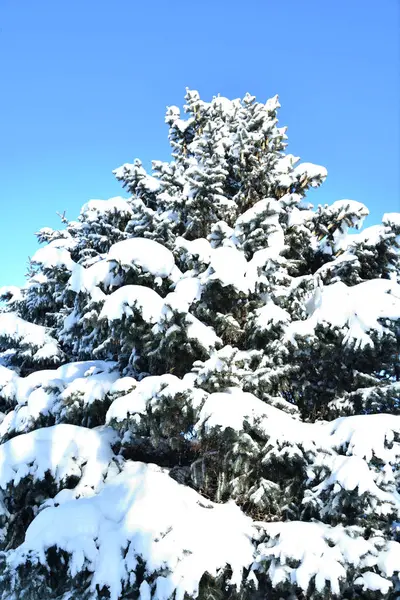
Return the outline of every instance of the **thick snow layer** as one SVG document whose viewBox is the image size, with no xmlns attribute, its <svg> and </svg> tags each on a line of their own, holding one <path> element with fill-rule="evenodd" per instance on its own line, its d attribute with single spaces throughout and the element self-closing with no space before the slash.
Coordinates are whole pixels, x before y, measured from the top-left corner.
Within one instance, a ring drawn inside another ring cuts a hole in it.
<svg viewBox="0 0 400 600">
<path fill-rule="evenodd" d="M 199 261 L 209 265 L 213 249 L 210 243 L 207 239 L 203 238 L 199 238 L 195 240 L 190 241 L 185 239 L 181 237 L 178 237 L 175 242 L 175 246 L 177 249 L 181 249 L 185 250 L 188 254 L 194 257 L 198 257 Z"/>
<path fill-rule="evenodd" d="M 187 277 L 179 280 L 176 285 L 174 291 L 188 307 L 194 302 L 200 300 L 202 292 L 203 287 L 199 279 L 194 277 Z"/>
<path fill-rule="evenodd" d="M 294 226 L 301 225 L 307 221 L 310 221 L 315 216 L 315 212 L 311 210 L 300 210 L 296 207 L 293 207 L 289 213 L 288 220 L 288 227 L 292 227 Z"/>
<path fill-rule="evenodd" d="M 391 213 L 385 213 L 382 218 L 382 222 L 384 225 L 388 225 L 400 227 L 400 212 L 395 212 Z"/>
<path fill-rule="evenodd" d="M 61 351 L 56 340 L 48 334 L 46 328 L 26 321 L 19 317 L 14 313 L 2 313 L 0 316 L 0 337 L 6 340 L 23 346 L 25 351 L 29 348 L 33 362 L 41 362 L 47 360 L 55 363 L 59 362 L 61 355 Z"/>
<path fill-rule="evenodd" d="M 37 250 L 31 259 L 32 263 L 40 264 L 44 269 L 59 268 L 64 268 L 69 271 L 73 269 L 75 264 L 72 260 L 69 251 L 63 248 L 55 247 L 48 245 Z"/>
<path fill-rule="evenodd" d="M 352 226 L 361 229 L 362 226 L 365 219 L 369 214 L 369 210 L 364 204 L 354 200 L 344 199 L 342 200 L 338 200 L 334 202 L 326 209 L 328 214 L 330 214 L 334 217 L 335 221 L 339 221 L 345 217 L 350 218 Z"/>
<path fill-rule="evenodd" d="M 369 334 L 372 330 L 378 334 L 384 333 L 386 329 L 378 320 L 382 319 L 395 320 L 400 319 L 400 286 L 393 281 L 382 279 L 373 279 L 348 288 L 342 281 L 318 289 L 308 304 L 309 318 L 303 321 L 295 321 L 288 325 L 285 335 L 286 340 L 296 344 L 295 337 L 300 336 L 311 337 L 315 335 L 315 329 L 318 324 L 324 323 L 333 327 L 337 327 L 345 331 L 344 344 L 351 343 L 358 347 L 373 346 L 373 342 Z M 364 301 L 368 297 L 368 302 Z"/>
<path fill-rule="evenodd" d="M 204 285 L 207 281 L 218 280 L 224 286 L 230 285 L 240 291 L 247 293 L 249 292 L 249 282 L 246 278 L 248 264 L 243 253 L 235 248 L 227 247 L 221 247 L 213 249 L 210 258 L 210 266 L 212 270 L 208 270 L 201 278 L 201 281 Z"/>
<path fill-rule="evenodd" d="M 157 466 L 128 462 L 120 475 L 111 470 L 110 429 L 92 430 L 70 426 L 57 426 L 18 436 L 0 447 L 0 486 L 15 485 L 26 475 L 40 480 L 48 470 L 58 483 L 73 473 L 82 478 L 77 488 L 60 492 L 53 500 L 49 500 L 27 530 L 25 541 L 18 549 L 7 552 L 7 561 L 11 569 L 29 559 L 45 562 L 45 549 L 55 545 L 71 554 L 70 571 L 72 576 L 86 566 L 93 574 L 92 587 L 107 585 L 113 598 L 119 598 L 122 584 L 133 584 L 137 556 L 146 561 L 146 578 L 158 577 L 147 589 L 153 598 L 165 600 L 176 590 L 178 599 L 186 593 L 195 595 L 200 578 L 205 571 L 213 575 L 227 563 L 233 568 L 233 582 L 240 582 L 243 566 L 262 570 L 266 561 L 272 585 L 285 581 L 296 583 L 305 593 L 312 580 L 321 592 L 328 581 L 337 595 L 350 562 L 359 574 L 365 567 L 378 569 L 383 585 L 398 567 L 400 546 L 397 542 L 383 543 L 379 553 L 374 546 L 374 538 L 366 541 L 355 528 L 332 527 L 316 522 L 258 523 L 268 536 L 255 553 L 250 539 L 256 535 L 251 523 L 233 504 L 219 505 L 212 504 L 187 487 L 179 485 Z M 357 492 L 377 499 L 387 506 L 398 506 L 397 495 L 381 485 L 380 474 L 367 464 L 374 457 L 383 463 L 388 471 L 400 461 L 400 444 L 395 439 L 400 433 L 400 416 L 385 414 L 344 417 L 331 422 L 304 423 L 263 402 L 251 394 L 233 388 L 223 393 L 208 394 L 193 388 L 193 381 L 188 377 L 183 380 L 168 374 L 146 378 L 139 382 L 129 378 L 122 378 L 110 384 L 109 391 L 123 395 L 114 400 L 107 414 L 107 423 L 120 422 L 147 412 L 154 413 L 162 399 L 184 395 L 200 413 L 195 431 L 200 437 L 215 427 L 228 428 L 243 432 L 244 422 L 265 439 L 275 455 L 290 456 L 306 452 L 308 465 L 325 470 L 327 478 L 311 490 L 314 497 L 331 487 Z M 71 379 L 71 387 L 85 391 L 74 375 L 85 375 L 90 381 L 98 370 L 109 363 L 70 364 L 56 370 L 61 380 Z M 33 381 L 24 387 L 35 395 L 40 381 L 49 383 L 51 370 L 29 376 Z M 373 590 L 379 579 L 367 578 L 357 582 Z M 156 572 L 162 564 L 166 569 L 162 574 Z M 386 510 L 384 505 L 376 514 Z"/>
<path fill-rule="evenodd" d="M 220 339 L 216 334 L 214 330 L 211 326 L 207 326 L 198 319 L 192 315 L 188 313 L 186 319 L 187 328 L 186 331 L 189 340 L 198 342 L 200 346 L 209 351 L 213 349 L 222 343 Z"/>
<path fill-rule="evenodd" d="M 369 462 L 375 456 L 385 463 L 391 463 L 399 453 L 400 456 L 400 445 L 396 441 L 393 445 L 394 437 L 394 432 L 400 431 L 400 416 L 388 414 L 377 414 L 375 415 L 357 415 L 339 418 L 324 425 L 325 430 L 330 436 L 331 442 L 331 446 L 339 451 L 346 450 L 346 454 L 350 454 L 364 459 Z"/>
<path fill-rule="evenodd" d="M 231 583 L 240 586 L 243 570 L 253 562 L 253 547 L 251 540 L 254 533 L 251 519 L 245 516 L 234 503 L 219 505 L 208 501 L 191 489 L 176 482 L 163 469 L 151 464 L 128 462 L 121 473 L 108 481 L 96 496 L 67 501 L 57 506 L 50 506 L 41 511 L 28 528 L 24 543 L 7 554 L 8 568 L 15 568 L 30 557 L 35 561 L 45 562 L 45 550 L 52 546 L 66 550 L 70 556 L 69 571 L 72 577 L 85 566 L 92 572 L 91 590 L 105 586 L 109 589 L 111 600 L 119 600 L 124 585 L 135 583 L 135 571 L 139 557 L 146 562 L 146 579 L 154 577 L 154 583 L 141 586 L 141 599 L 152 597 L 158 600 L 166 600 L 174 595 L 176 600 L 183 600 L 185 593 L 196 597 L 200 580 L 205 571 L 215 577 L 219 570 L 229 564 L 232 570 Z"/>
<path fill-rule="evenodd" d="M 244 421 L 248 421 L 254 424 L 255 420 L 267 417 L 269 407 L 253 395 L 249 393 L 245 393 L 240 390 L 233 389 L 231 393 L 223 392 L 210 394 L 201 410 L 198 423 L 196 427 L 198 431 L 204 426 L 208 431 L 215 427 L 221 427 L 222 429 L 231 428 L 237 431 L 242 431 Z"/>
<path fill-rule="evenodd" d="M 72 273 L 68 285 L 75 293 L 84 292 L 93 294 L 96 287 L 100 285 L 106 289 L 122 285 L 123 277 L 115 273 L 115 263 L 126 269 L 135 265 L 142 268 L 144 272 L 150 273 L 155 277 L 170 277 L 172 281 L 177 281 L 182 275 L 175 264 L 173 255 L 167 248 L 152 240 L 144 238 L 132 238 L 114 244 L 105 257 L 88 268 L 83 267 L 77 264 L 73 266 Z"/>
<path fill-rule="evenodd" d="M 250 208 L 239 216 L 236 222 L 236 226 L 240 229 L 245 225 L 250 225 L 254 222 L 258 222 L 260 218 L 264 215 L 265 220 L 270 216 L 282 213 L 283 211 L 280 201 L 272 198 L 266 198 L 257 202 Z"/>
<path fill-rule="evenodd" d="M 271 300 L 268 300 L 264 306 L 260 308 L 255 311 L 255 325 L 258 330 L 264 330 L 269 329 L 271 325 L 283 323 L 287 323 L 291 321 L 290 315 L 288 312 L 277 305 Z"/>
<path fill-rule="evenodd" d="M 202 407 L 196 429 L 209 431 L 214 427 L 225 429 L 229 427 L 239 431 L 243 430 L 243 423 L 247 422 L 251 427 L 255 427 L 264 435 L 281 443 L 298 444 L 316 454 L 318 449 L 332 454 L 337 453 L 358 457 L 368 462 L 375 456 L 386 464 L 396 464 L 400 457 L 400 443 L 394 442 L 395 434 L 400 433 L 400 416 L 387 414 L 361 415 L 339 418 L 330 422 L 317 422 L 313 424 L 300 421 L 250 394 L 242 392 L 239 388 L 233 388 L 225 392 L 210 394 Z"/>
<path fill-rule="evenodd" d="M 132 209 L 128 202 L 123 197 L 114 197 L 107 200 L 91 200 L 82 206 L 80 213 L 80 219 L 88 222 L 99 221 L 108 213 L 116 213 L 120 216 L 128 217 L 133 215 Z"/>
<path fill-rule="evenodd" d="M 0 389 L 4 398 L 11 404 L 15 404 L 15 409 L 9 412 L 0 425 L 0 439 L 12 433 L 19 433 L 31 430 L 35 425 L 40 416 L 52 415 L 56 422 L 68 421 L 68 410 L 72 411 L 82 405 L 88 406 L 96 401 L 103 401 L 106 395 L 111 392 L 114 384 L 119 378 L 119 373 L 115 369 L 116 363 L 111 361 L 87 361 L 67 364 L 53 370 L 37 371 L 24 378 L 14 374 L 10 376 L 6 373 L 8 381 L 2 387 L 2 373 L 0 369 Z"/>
<path fill-rule="evenodd" d="M 364 229 L 359 233 L 348 236 L 348 244 L 349 246 L 357 244 L 362 243 L 367 246 L 374 247 L 385 237 L 386 232 L 386 228 L 382 225 L 374 225 Z"/>
<path fill-rule="evenodd" d="M 321 181 L 323 182 L 326 178 L 328 174 L 327 170 L 324 166 L 317 165 L 310 163 L 301 163 L 294 168 L 294 175 L 300 178 L 305 177 L 309 182 L 312 187 L 318 187 Z"/>
<path fill-rule="evenodd" d="M 22 288 L 21 288 L 17 286 L 0 286 L 0 300 L 1 302 L 3 298 L 10 297 L 12 302 L 16 300 L 18 300 L 17 301 L 22 299 Z"/>
<path fill-rule="evenodd" d="M 143 271 L 148 272 L 155 276 L 164 278 L 170 275 L 175 265 L 174 258 L 172 252 L 158 242 L 145 238 L 131 238 L 117 243 L 110 247 L 107 257 L 107 261 L 115 261 L 125 268 L 134 265 L 141 267 Z"/>
<path fill-rule="evenodd" d="M 283 411 L 259 399 L 252 394 L 244 392 L 239 388 L 232 388 L 223 392 L 217 392 L 209 395 L 202 406 L 195 429 L 201 435 L 206 434 L 214 428 L 226 429 L 231 428 L 238 432 L 243 431 L 243 424 L 246 423 L 257 430 L 260 434 L 269 438 L 271 443 L 284 446 L 286 440 L 290 440 L 290 444 L 297 444 L 304 449 L 315 453 L 317 448 L 329 449 L 329 438 L 320 424 L 313 425 L 299 421 Z"/>
<path fill-rule="evenodd" d="M 129 317 L 134 314 L 133 308 L 139 312 L 144 321 L 151 323 L 155 323 L 159 320 L 164 304 L 163 299 L 152 289 L 144 286 L 134 285 L 126 285 L 107 296 L 104 304 L 98 319 L 106 319 L 110 322 L 120 320 L 125 316 Z"/>
<path fill-rule="evenodd" d="M 76 293 L 82 292 L 84 293 L 95 294 L 101 290 L 96 290 L 97 286 L 101 285 L 106 289 L 119 286 L 122 284 L 123 280 L 121 276 L 114 273 L 112 263 L 105 259 L 97 262 L 87 268 L 85 268 L 78 264 L 74 265 L 68 284 L 69 288 Z"/>
<path fill-rule="evenodd" d="M 367 571 L 359 577 L 354 582 L 356 586 L 362 586 L 363 591 L 378 591 L 385 595 L 390 591 L 390 589 L 393 585 L 393 583 L 372 571 Z"/>
<path fill-rule="evenodd" d="M 365 590 L 389 590 L 392 584 L 389 579 L 383 579 L 392 575 L 391 570 L 380 557 L 390 554 L 391 560 L 400 558 L 400 544 L 393 542 L 385 543 L 382 538 L 373 538 L 366 540 L 361 536 L 358 528 L 345 528 L 340 525 L 333 527 L 317 522 L 312 523 L 295 521 L 265 524 L 265 529 L 269 539 L 258 546 L 258 554 L 254 568 L 262 570 L 261 564 L 267 560 L 270 564 L 267 572 L 273 586 L 287 582 L 297 585 L 306 594 L 312 581 L 317 591 L 322 593 L 328 581 L 332 592 L 340 598 L 341 594 L 341 584 L 345 582 L 347 575 L 346 565 L 352 565 L 358 572 L 366 567 L 377 567 L 382 574 L 370 577 L 373 573 L 367 572 L 356 580 L 357 585 L 362 585 Z M 376 544 L 384 546 L 379 553 Z"/>
<path fill-rule="evenodd" d="M 6 386 L 14 379 L 18 378 L 18 375 L 13 371 L 4 366 L 0 365 L 0 391 Z"/>
<path fill-rule="evenodd" d="M 91 494 L 102 482 L 113 455 L 111 444 L 115 442 L 117 438 L 116 432 L 109 428 L 92 429 L 65 424 L 39 429 L 16 437 L 0 446 L 0 488 L 4 489 L 11 484 L 15 486 L 25 477 L 31 477 L 36 480 L 43 480 L 48 471 L 58 484 L 73 475 L 80 475 L 80 480 L 78 485 L 81 492 L 87 487 Z M 78 491 L 74 490 L 65 490 L 63 496 L 68 491 L 72 497 Z"/>
<path fill-rule="evenodd" d="M 167 374 L 159 376 L 149 376 L 137 383 L 135 389 L 113 401 L 106 415 L 106 422 L 110 424 L 113 420 L 120 422 L 135 414 L 145 414 L 148 408 L 156 411 L 159 398 L 176 396 L 177 394 L 190 393 L 192 398 L 197 398 L 199 394 L 203 397 L 204 393 L 200 390 L 193 390 L 191 384 L 171 374 Z"/>
</svg>

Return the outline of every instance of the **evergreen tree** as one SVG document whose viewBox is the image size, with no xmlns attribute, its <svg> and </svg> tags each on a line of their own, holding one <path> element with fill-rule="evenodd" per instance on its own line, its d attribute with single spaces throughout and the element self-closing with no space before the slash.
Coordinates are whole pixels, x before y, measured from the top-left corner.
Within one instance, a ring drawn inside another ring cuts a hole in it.
<svg viewBox="0 0 400 600">
<path fill-rule="evenodd" d="M 43 245 L 32 258 L 25 287 L 0 289 L 0 600 L 195 599 L 299 600 L 358 599 L 394 600 L 400 593 L 399 491 L 400 431 L 400 214 L 385 214 L 381 224 L 360 230 L 369 210 L 352 199 L 314 208 L 306 199 L 308 189 L 322 184 L 327 170 L 286 153 L 286 130 L 277 126 L 278 97 L 259 104 L 251 95 L 232 101 L 218 96 L 206 103 L 196 91 L 186 91 L 185 119 L 174 105 L 166 111 L 172 155 L 170 162 L 154 161 L 149 175 L 139 160 L 114 170 L 130 197 L 89 201 L 74 222 L 63 217 L 61 230 L 41 229 L 36 236 Z"/>
</svg>

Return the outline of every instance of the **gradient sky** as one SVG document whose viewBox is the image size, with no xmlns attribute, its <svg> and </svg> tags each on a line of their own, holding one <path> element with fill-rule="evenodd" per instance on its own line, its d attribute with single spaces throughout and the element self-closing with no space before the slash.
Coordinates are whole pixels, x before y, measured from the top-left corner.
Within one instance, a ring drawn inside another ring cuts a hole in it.
<svg viewBox="0 0 400 600">
<path fill-rule="evenodd" d="M 169 151 L 164 115 L 167 104 L 182 105 L 186 86 L 198 90 L 205 101 L 218 94 L 240 98 L 248 91 L 264 102 L 278 92 L 281 104 L 280 125 L 288 125 L 289 152 L 328 168 L 327 183 L 308 197 L 316 204 L 347 198 L 365 202 L 372 212 L 366 225 L 380 221 L 383 212 L 400 210 L 400 4 L 399 0 L 282 0 L 203 0 L 199 2 L 114 0 L 0 0 L 0 285 L 23 283 L 28 258 L 37 248 L 34 232 L 43 226 L 60 227 L 56 211 L 65 211 L 70 220 L 77 217 L 81 205 L 89 199 L 125 195 L 111 170 L 139 156 L 147 167 L 152 159 L 168 159 Z"/>
</svg>

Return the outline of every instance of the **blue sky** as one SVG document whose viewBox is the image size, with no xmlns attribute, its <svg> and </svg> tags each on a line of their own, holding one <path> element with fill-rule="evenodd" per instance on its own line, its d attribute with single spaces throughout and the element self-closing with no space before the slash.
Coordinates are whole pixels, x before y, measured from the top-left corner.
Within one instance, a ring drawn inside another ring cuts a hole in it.
<svg viewBox="0 0 400 600">
<path fill-rule="evenodd" d="M 366 224 L 378 223 L 383 212 L 400 210 L 400 51 L 399 47 L 400 7 L 398 0 L 336 0 L 328 3 L 320 0 L 241 0 L 204 0 L 196 3 L 175 1 L 136 2 L 132 0 L 0 0 L 0 247 L 0 284 L 22 285 L 28 257 L 37 247 L 34 232 L 44 226 L 59 227 L 58 211 L 65 211 L 70 219 L 77 217 L 81 205 L 90 199 L 124 195 L 111 170 L 139 156 L 147 166 L 151 159 L 167 159 L 169 151 L 164 115 L 166 105 L 182 104 L 186 86 L 197 89 L 206 100 L 219 93 L 229 97 L 242 97 L 248 90 L 262 101 L 278 93 L 281 101 L 280 125 L 288 125 L 289 152 L 328 168 L 328 181 L 309 198 L 316 204 L 347 198 L 365 202 L 372 212 Z"/>
</svg>

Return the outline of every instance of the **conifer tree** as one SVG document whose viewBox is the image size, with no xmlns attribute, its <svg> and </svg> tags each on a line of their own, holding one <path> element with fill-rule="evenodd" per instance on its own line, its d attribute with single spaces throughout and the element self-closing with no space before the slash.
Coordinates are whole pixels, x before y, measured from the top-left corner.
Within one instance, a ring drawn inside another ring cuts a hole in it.
<svg viewBox="0 0 400 600">
<path fill-rule="evenodd" d="M 328 171 L 286 152 L 286 129 L 277 127 L 278 96 L 262 104 L 250 95 L 231 101 L 219 96 L 205 103 L 196 91 L 187 90 L 184 119 L 176 106 L 167 108 L 171 162 L 154 161 L 150 175 L 138 159 L 113 171 L 129 196 L 87 202 L 75 222 L 62 217 L 62 229 L 42 228 L 36 235 L 43 246 L 33 255 L 24 287 L 0 289 L 0 600 L 129 600 L 238 599 L 309 600 L 394 600 L 400 593 L 400 497 L 399 493 L 400 429 L 400 213 L 385 214 L 381 224 L 361 229 L 369 210 L 360 202 L 346 199 L 313 207 L 307 200 L 307 190 L 321 186 Z"/>
</svg>

